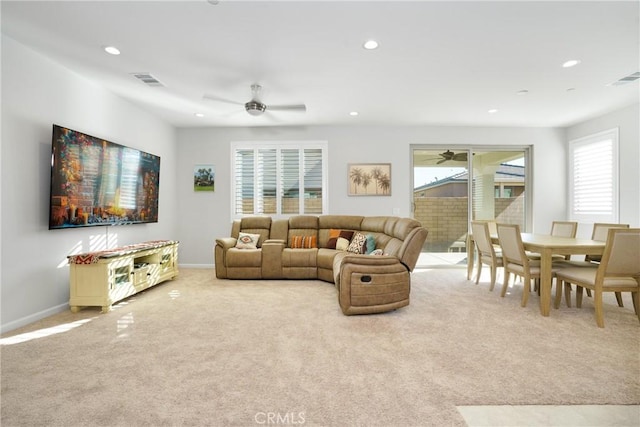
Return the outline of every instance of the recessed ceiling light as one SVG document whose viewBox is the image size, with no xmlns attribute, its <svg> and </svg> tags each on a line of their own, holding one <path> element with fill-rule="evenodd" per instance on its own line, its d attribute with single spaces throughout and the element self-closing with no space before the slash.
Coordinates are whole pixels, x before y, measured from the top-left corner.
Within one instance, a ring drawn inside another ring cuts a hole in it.
<svg viewBox="0 0 640 427">
<path fill-rule="evenodd" d="M 518 95 L 525 95 L 529 93 L 529 91 L 527 90 L 521 90 L 515 93 Z"/>
<path fill-rule="evenodd" d="M 205 116 L 203 115 L 205 114 L 201 113 L 197 112 L 199 113 L 194 113 L 194 117 L 195 116 L 199 118 L 203 118 Z"/>
<path fill-rule="evenodd" d="M 360 114 L 356 111 L 352 111 L 348 114 L 351 116 L 357 116 Z"/>
<path fill-rule="evenodd" d="M 567 68 L 569 68 L 577 65 L 582 61 L 578 60 L 568 60 L 562 64 L 562 67 Z"/>
<path fill-rule="evenodd" d="M 113 46 L 107 46 L 103 48 L 106 52 L 112 55 L 118 55 L 121 53 L 119 49 Z"/>
<path fill-rule="evenodd" d="M 379 46 L 378 42 L 374 40 L 367 40 L 363 45 L 364 49 L 371 50 L 377 49 Z"/>
<path fill-rule="evenodd" d="M 493 114 L 498 112 L 498 110 L 496 109 L 490 109 L 487 111 L 489 114 Z"/>
</svg>

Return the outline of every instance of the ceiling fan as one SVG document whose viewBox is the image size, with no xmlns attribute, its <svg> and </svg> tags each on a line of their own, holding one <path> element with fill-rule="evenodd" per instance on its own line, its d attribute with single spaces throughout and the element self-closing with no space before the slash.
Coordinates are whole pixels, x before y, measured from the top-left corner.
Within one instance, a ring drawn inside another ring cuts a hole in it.
<svg viewBox="0 0 640 427">
<path fill-rule="evenodd" d="M 244 103 L 229 100 L 212 95 L 205 94 L 203 97 L 205 99 L 230 103 L 237 105 L 244 105 L 246 112 L 253 116 L 258 116 L 263 114 L 266 110 L 273 111 L 292 111 L 305 112 L 307 107 L 303 104 L 281 105 L 268 105 L 260 101 L 259 95 L 262 89 L 262 86 L 258 84 L 252 84 L 251 87 L 252 97 L 248 102 Z"/>
<path fill-rule="evenodd" d="M 440 164 L 449 161 L 453 160 L 454 161 L 467 161 L 468 159 L 467 152 L 465 152 L 455 153 L 449 150 L 439 154 L 440 158 L 441 159 L 436 162 L 436 164 Z"/>
</svg>

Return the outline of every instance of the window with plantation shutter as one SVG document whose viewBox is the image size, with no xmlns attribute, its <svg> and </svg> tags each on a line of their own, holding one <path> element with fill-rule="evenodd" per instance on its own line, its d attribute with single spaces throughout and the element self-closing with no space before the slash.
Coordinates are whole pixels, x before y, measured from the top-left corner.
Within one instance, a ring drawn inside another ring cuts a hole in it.
<svg viewBox="0 0 640 427">
<path fill-rule="evenodd" d="M 304 214 L 321 214 L 327 211 L 326 173 L 327 163 L 327 142 L 232 142 L 232 216 L 236 218 L 246 215 L 263 214 L 277 216 Z"/>
<path fill-rule="evenodd" d="M 604 222 L 613 223 L 618 221 L 618 129 L 613 129 L 569 142 L 569 185 L 570 219 L 587 223 Z"/>
</svg>

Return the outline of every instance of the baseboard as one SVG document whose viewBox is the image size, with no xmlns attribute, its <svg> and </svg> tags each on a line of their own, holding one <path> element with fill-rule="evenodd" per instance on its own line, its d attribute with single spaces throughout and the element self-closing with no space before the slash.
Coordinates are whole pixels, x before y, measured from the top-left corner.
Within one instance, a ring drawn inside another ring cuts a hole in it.
<svg viewBox="0 0 640 427">
<path fill-rule="evenodd" d="M 27 325 L 47 317 L 61 312 L 69 309 L 68 302 L 63 304 L 59 305 L 19 319 L 11 322 L 9 322 L 0 326 L 0 333 L 4 333 Z"/>
<path fill-rule="evenodd" d="M 188 269 L 192 268 L 193 269 L 213 269 L 215 266 L 215 264 L 179 264 L 179 268 L 183 268 Z"/>
</svg>

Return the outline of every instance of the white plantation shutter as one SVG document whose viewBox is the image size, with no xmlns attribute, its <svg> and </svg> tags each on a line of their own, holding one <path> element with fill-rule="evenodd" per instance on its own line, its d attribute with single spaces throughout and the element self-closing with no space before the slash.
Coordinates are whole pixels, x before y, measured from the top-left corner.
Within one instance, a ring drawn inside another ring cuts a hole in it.
<svg viewBox="0 0 640 427">
<path fill-rule="evenodd" d="M 327 199 L 326 185 L 327 173 L 327 142 L 307 143 L 238 142 L 232 144 L 232 216 L 236 218 L 246 215 L 259 214 L 276 215 L 307 214 L 321 214 L 326 211 Z"/>
<path fill-rule="evenodd" d="M 304 192 L 305 196 L 304 200 L 305 204 L 305 213 L 312 214 L 322 214 L 322 205 L 318 204 L 317 200 L 323 197 L 323 187 L 322 183 L 323 177 L 322 158 L 323 154 L 321 149 L 304 149 Z"/>
<path fill-rule="evenodd" d="M 301 177 L 300 160 L 301 150 L 297 149 L 281 149 L 282 172 L 280 182 L 281 186 L 282 214 L 300 214 L 300 185 Z"/>
<path fill-rule="evenodd" d="M 618 129 L 607 131 L 569 142 L 569 177 L 570 219 L 588 223 L 601 222 L 618 222 Z"/>
</svg>

